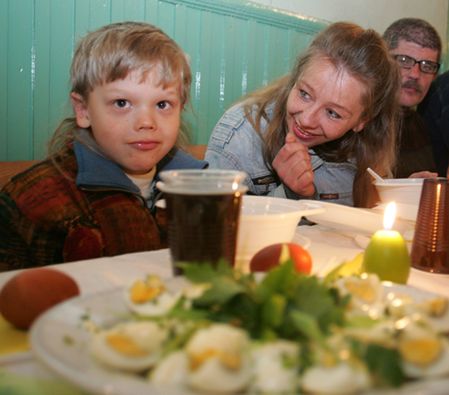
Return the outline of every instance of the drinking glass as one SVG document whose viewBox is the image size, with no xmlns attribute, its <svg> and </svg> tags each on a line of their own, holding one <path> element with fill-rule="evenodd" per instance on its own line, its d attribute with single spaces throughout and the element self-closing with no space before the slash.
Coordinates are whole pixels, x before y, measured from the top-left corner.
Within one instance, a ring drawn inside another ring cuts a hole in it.
<svg viewBox="0 0 449 395">
<path fill-rule="evenodd" d="M 236 243 L 242 196 L 247 191 L 247 187 L 244 183 L 247 176 L 245 172 L 228 170 L 202 169 L 204 170 L 180 170 L 164 171 L 160 173 L 161 180 L 158 184 L 159 189 L 164 193 L 166 204 L 168 227 L 168 242 L 175 275 L 183 273 L 178 264 L 187 262 L 206 263 L 214 265 L 220 260 L 224 260 L 233 266 L 235 261 Z"/>
<path fill-rule="evenodd" d="M 440 273 L 449 273 L 449 180 L 446 178 L 431 178 L 424 180 L 418 211 L 411 254 L 412 267 L 429 272 Z"/>
</svg>

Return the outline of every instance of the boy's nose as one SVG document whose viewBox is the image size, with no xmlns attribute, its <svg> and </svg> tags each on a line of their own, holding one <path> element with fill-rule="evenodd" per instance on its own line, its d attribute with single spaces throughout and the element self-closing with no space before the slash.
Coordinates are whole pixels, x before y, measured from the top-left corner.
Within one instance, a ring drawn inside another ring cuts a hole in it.
<svg viewBox="0 0 449 395">
<path fill-rule="evenodd" d="M 143 109 L 139 114 L 137 119 L 138 125 L 138 129 L 141 130 L 155 129 L 156 124 L 155 122 L 154 115 L 152 111 L 148 109 Z"/>
</svg>

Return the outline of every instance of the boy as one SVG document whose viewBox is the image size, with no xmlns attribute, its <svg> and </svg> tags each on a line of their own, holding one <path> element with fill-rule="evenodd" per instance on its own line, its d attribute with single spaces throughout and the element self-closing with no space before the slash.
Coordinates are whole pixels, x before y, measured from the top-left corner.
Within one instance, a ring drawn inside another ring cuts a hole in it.
<svg viewBox="0 0 449 395">
<path fill-rule="evenodd" d="M 50 153 L 47 159 L 14 178 L 0 193 L 0 270 L 16 269 L 166 247 L 165 223 L 163 213 L 159 213 L 154 205 L 158 194 L 155 184 L 159 170 L 182 168 L 205 168 L 207 163 L 196 159 L 176 148 L 181 122 L 181 113 L 189 98 L 191 74 L 187 59 L 180 47 L 160 29 L 146 23 L 127 22 L 111 24 L 86 35 L 78 44 L 71 66 L 71 100 L 75 116 L 64 120 L 58 128 L 50 144 Z"/>
</svg>

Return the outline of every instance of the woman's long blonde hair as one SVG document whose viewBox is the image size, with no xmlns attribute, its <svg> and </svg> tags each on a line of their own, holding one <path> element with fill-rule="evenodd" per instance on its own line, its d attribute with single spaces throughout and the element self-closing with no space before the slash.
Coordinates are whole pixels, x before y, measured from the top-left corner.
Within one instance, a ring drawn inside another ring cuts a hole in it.
<svg viewBox="0 0 449 395">
<path fill-rule="evenodd" d="M 183 107 L 188 103 L 190 94 L 191 72 L 187 57 L 177 43 L 168 36 L 160 29 L 150 24 L 141 22 L 122 22 L 107 25 L 95 31 L 88 33 L 77 45 L 71 65 L 71 91 L 80 94 L 86 102 L 90 93 L 96 86 L 124 78 L 131 72 L 137 70 L 142 73 L 142 80 L 150 70 L 156 70 L 159 77 L 159 83 L 164 86 L 179 82 L 180 88 L 180 95 Z M 80 133 L 74 116 L 65 119 L 61 122 L 49 144 L 49 150 L 50 156 L 55 156 L 70 142 L 87 133 Z M 181 142 L 185 136 L 181 131 L 180 138 Z M 95 144 L 92 139 L 88 139 L 88 143 Z M 98 150 L 100 147 L 92 147 Z"/>
<path fill-rule="evenodd" d="M 325 59 L 331 62 L 336 68 L 347 72 L 366 86 L 365 93 L 362 99 L 363 111 L 361 120 L 366 122 L 363 131 L 356 133 L 350 131 L 337 140 L 313 147 L 316 153 L 325 160 L 335 162 L 354 160 L 357 166 L 353 189 L 354 205 L 360 207 L 371 207 L 376 201 L 377 195 L 371 179 L 366 170 L 369 166 L 384 175 L 391 175 L 395 163 L 399 108 L 398 99 L 400 83 L 399 71 L 396 62 L 390 57 L 386 45 L 379 34 L 372 30 L 366 30 L 352 23 L 340 22 L 331 25 L 317 35 L 305 53 L 299 57 L 293 70 L 287 75 L 275 81 L 266 87 L 252 93 L 243 99 L 246 116 L 261 136 L 261 119 L 268 121 L 266 131 L 263 135 L 264 145 L 264 158 L 269 168 L 277 153 L 283 145 L 287 131 L 286 118 L 286 105 L 289 94 L 312 59 Z M 267 116 L 267 107 L 274 105 L 272 117 Z"/>
</svg>

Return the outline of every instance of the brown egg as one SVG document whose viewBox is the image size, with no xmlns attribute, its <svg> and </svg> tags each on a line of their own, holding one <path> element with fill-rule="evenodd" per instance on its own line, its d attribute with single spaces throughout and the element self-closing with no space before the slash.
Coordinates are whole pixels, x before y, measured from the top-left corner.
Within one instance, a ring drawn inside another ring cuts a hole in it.
<svg viewBox="0 0 449 395">
<path fill-rule="evenodd" d="M 292 260 L 297 273 L 310 274 L 312 267 L 312 259 L 308 251 L 298 244 L 294 243 L 278 243 L 266 247 L 257 252 L 250 261 L 250 272 L 265 272 L 282 263 L 288 260 Z"/>
<path fill-rule="evenodd" d="M 46 268 L 37 268 L 35 269 L 27 269 L 12 277 L 3 287 L 0 292 L 0 311 L 4 318 L 16 327 L 20 329 L 28 329 L 36 318 L 46 310 L 60 302 L 79 294 L 79 288 L 74 279 L 62 272 L 54 269 Z"/>
</svg>

